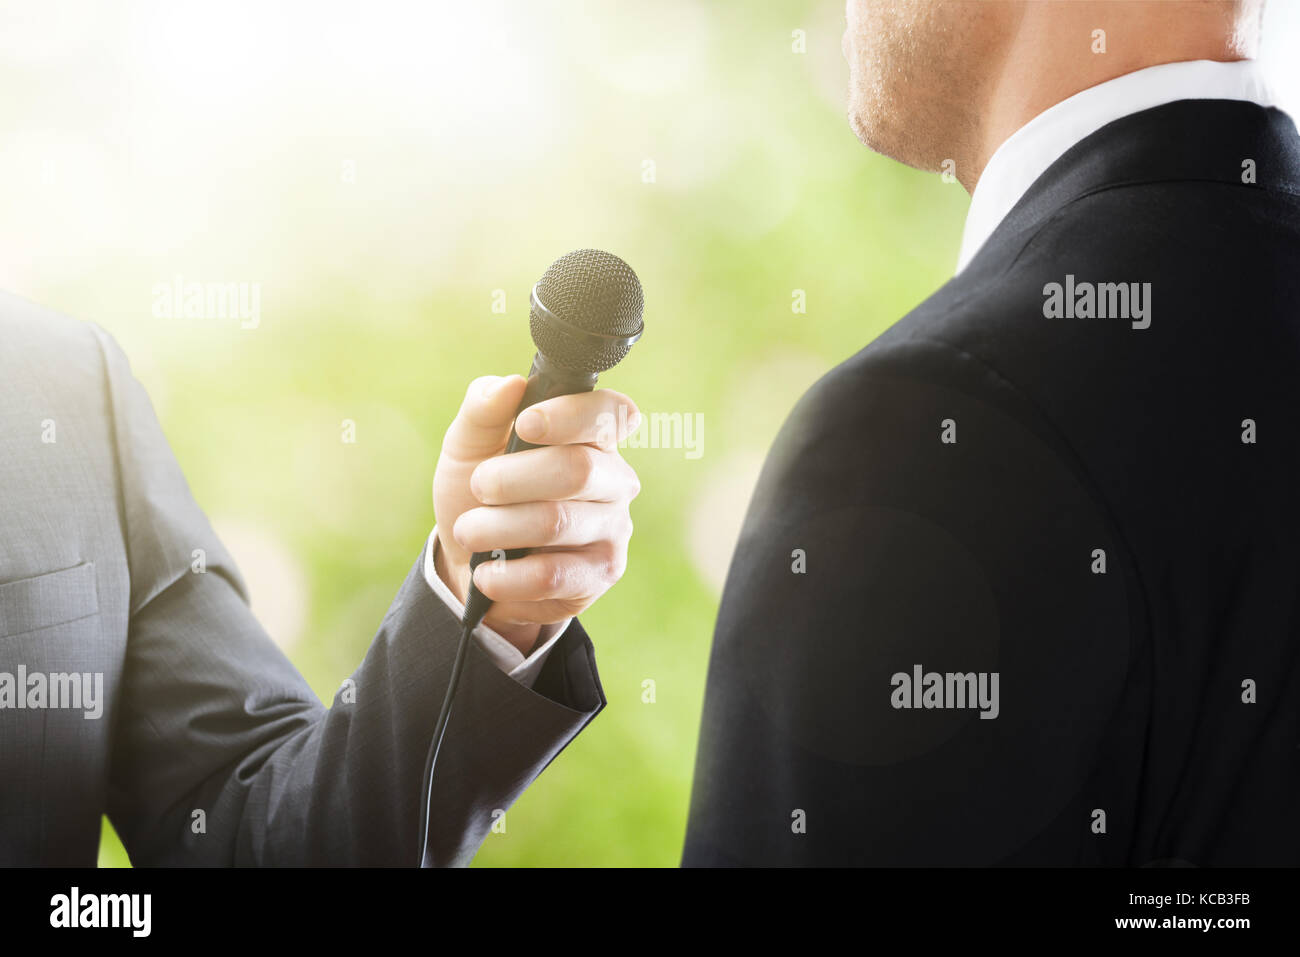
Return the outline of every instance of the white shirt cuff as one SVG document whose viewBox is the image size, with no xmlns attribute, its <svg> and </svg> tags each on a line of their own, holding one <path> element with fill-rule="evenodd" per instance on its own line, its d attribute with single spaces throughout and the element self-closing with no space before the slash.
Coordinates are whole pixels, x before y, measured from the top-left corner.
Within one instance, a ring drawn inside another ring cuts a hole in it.
<svg viewBox="0 0 1300 957">
<path fill-rule="evenodd" d="M 482 648 L 498 667 L 525 687 L 531 688 L 551 649 L 570 624 L 571 618 L 562 622 L 543 626 L 533 651 L 526 657 L 510 642 L 486 624 L 479 624 L 473 633 Z M 425 550 L 424 577 L 437 596 L 446 604 L 458 621 L 464 615 L 464 606 L 436 572 L 437 529 L 435 524 Z"/>
</svg>

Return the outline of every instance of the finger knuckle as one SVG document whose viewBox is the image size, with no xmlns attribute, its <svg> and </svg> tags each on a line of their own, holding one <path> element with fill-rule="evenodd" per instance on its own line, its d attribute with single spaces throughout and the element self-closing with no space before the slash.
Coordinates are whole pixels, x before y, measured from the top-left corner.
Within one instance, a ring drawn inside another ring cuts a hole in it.
<svg viewBox="0 0 1300 957">
<path fill-rule="evenodd" d="M 549 542 L 556 542 L 563 538 L 572 525 L 572 512 L 565 502 L 552 502 L 547 504 L 543 520 L 545 528 L 544 532 Z"/>
<path fill-rule="evenodd" d="M 595 576 L 607 587 L 621 578 L 626 568 L 626 550 L 614 541 L 603 541 L 596 546 L 593 555 Z"/>
<path fill-rule="evenodd" d="M 579 497 L 591 490 L 599 470 L 599 453 L 590 446 L 568 446 L 568 469 L 570 493 Z"/>
<path fill-rule="evenodd" d="M 564 585 L 566 580 L 565 568 L 560 562 L 552 560 L 542 563 L 538 573 L 538 586 L 543 596 L 551 596 L 560 592 Z"/>
<path fill-rule="evenodd" d="M 605 564 L 604 577 L 607 582 L 612 585 L 621 579 L 625 573 L 627 564 L 625 552 L 612 559 Z"/>
</svg>

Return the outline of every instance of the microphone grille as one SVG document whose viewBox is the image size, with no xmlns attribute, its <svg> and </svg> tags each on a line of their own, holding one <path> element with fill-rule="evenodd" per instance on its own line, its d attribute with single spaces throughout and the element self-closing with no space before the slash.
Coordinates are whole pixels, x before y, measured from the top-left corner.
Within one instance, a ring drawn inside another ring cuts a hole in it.
<svg viewBox="0 0 1300 957">
<path fill-rule="evenodd" d="M 536 294 L 546 310 L 564 323 L 597 336 L 624 337 L 635 335 L 641 327 L 644 304 L 642 287 L 633 269 L 616 255 L 597 249 L 579 249 L 566 254 L 553 262 L 537 284 Z M 567 368 L 583 372 L 600 373 L 616 365 L 630 351 L 630 344 L 602 343 L 574 335 L 533 310 L 530 320 L 532 338 L 540 351 L 550 359 Z"/>
</svg>

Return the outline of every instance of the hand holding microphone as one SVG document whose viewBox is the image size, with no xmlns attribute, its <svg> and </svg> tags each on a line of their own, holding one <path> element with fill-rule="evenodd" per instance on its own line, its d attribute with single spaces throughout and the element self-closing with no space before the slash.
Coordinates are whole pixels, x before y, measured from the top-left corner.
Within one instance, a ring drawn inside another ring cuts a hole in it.
<svg viewBox="0 0 1300 957">
<path fill-rule="evenodd" d="M 469 607 L 468 619 L 486 611 L 486 622 L 527 655 L 543 624 L 562 621 L 583 611 L 623 575 L 632 526 L 627 506 L 640 490 L 636 475 L 618 453 L 618 443 L 637 427 L 640 414 L 630 398 L 609 390 L 593 391 L 598 375 L 619 363 L 642 333 L 643 293 L 635 273 L 618 256 L 586 248 L 569 253 L 552 263 L 532 292 L 530 329 L 537 351 L 528 380 L 518 376 L 475 380 L 445 437 L 435 475 L 433 492 L 439 542 L 438 574 Z M 503 552 L 508 561 L 489 560 Z"/>
<path fill-rule="evenodd" d="M 439 543 L 436 571 L 465 604 L 462 631 L 426 760 L 420 826 L 419 863 L 428 865 L 429 812 L 438 757 L 475 627 L 483 620 L 526 655 L 532 650 L 542 625 L 562 621 L 584 610 L 622 576 L 632 527 L 627 506 L 640 490 L 635 474 L 618 453 L 618 444 L 637 424 L 639 413 L 629 398 L 608 390 L 593 391 L 599 374 L 619 363 L 642 333 L 643 293 L 634 271 L 616 255 L 586 248 L 562 256 L 547 269 L 531 296 L 530 332 L 537 347 L 529 377 L 476 379 L 445 437 L 435 474 L 433 493 Z"/>
<path fill-rule="evenodd" d="M 471 580 L 470 558 L 473 553 L 528 547 L 533 553 L 507 561 L 484 561 L 472 574 L 479 590 L 494 603 L 484 621 L 527 655 L 542 626 L 580 614 L 623 575 L 632 527 L 628 506 L 641 487 L 635 473 L 619 454 L 617 443 L 638 425 L 639 413 L 632 399 L 608 389 L 558 396 L 536 404 L 520 415 L 516 429 L 521 439 L 538 447 L 503 456 L 527 381 L 518 376 L 486 377 L 472 382 L 456 418 L 447 431 L 435 473 L 433 493 L 439 540 L 438 573 L 463 603 Z"/>
</svg>

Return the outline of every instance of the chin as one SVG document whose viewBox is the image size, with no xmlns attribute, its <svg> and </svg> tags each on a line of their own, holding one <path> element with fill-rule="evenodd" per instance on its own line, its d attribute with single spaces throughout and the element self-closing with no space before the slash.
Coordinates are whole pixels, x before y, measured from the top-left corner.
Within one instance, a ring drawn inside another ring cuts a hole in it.
<svg viewBox="0 0 1300 957">
<path fill-rule="evenodd" d="M 892 139 L 889 121 L 891 113 L 887 90 L 873 71 L 854 71 L 849 83 L 847 116 L 850 127 L 859 140 L 872 151 L 893 155 L 887 147 Z"/>
<path fill-rule="evenodd" d="M 880 120 L 880 115 L 878 110 L 853 102 L 848 112 L 849 126 L 861 143 L 874 152 L 893 157 L 895 151 L 891 149 L 891 139 Z"/>
<path fill-rule="evenodd" d="M 851 98 L 847 116 L 850 127 L 860 142 L 873 152 L 914 168 L 925 171 L 938 171 L 943 159 L 934 155 L 933 145 L 904 119 L 908 114 L 902 112 L 894 102 L 894 109 L 888 108 L 887 102 L 875 96 L 855 96 Z"/>
<path fill-rule="evenodd" d="M 869 125 L 859 112 L 851 108 L 847 114 L 848 123 L 852 131 L 859 140 L 869 148 L 872 148 L 871 141 L 872 137 L 871 130 Z"/>
<path fill-rule="evenodd" d="M 847 112 L 847 118 L 850 127 L 859 140 L 870 147 L 875 136 L 873 131 L 876 125 L 877 113 L 875 106 L 864 93 L 860 85 L 855 82 L 850 85 Z"/>
</svg>

